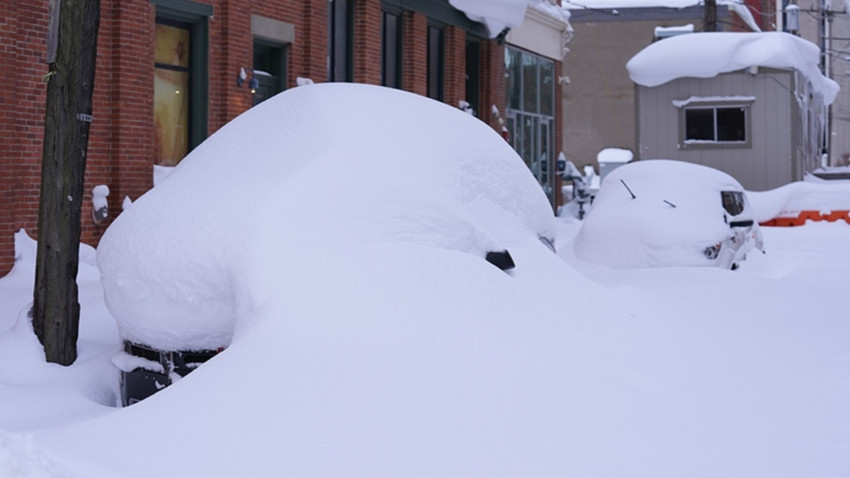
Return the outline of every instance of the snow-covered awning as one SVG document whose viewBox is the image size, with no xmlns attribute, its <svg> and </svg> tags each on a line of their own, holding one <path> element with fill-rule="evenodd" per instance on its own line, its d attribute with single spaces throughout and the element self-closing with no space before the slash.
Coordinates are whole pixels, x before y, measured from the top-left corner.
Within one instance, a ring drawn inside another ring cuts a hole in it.
<svg viewBox="0 0 850 478">
<path fill-rule="evenodd" d="M 483 24 L 487 27 L 490 38 L 494 38 L 506 28 L 513 28 L 519 26 L 523 21 L 529 0 L 449 0 L 450 5 L 463 12 L 469 19 Z"/>
<path fill-rule="evenodd" d="M 651 87 L 660 85 L 678 78 L 690 77 L 711 78 L 723 73 L 742 70 L 755 66 L 797 70 L 810 81 L 814 89 L 822 94 L 826 105 L 833 102 L 840 88 L 836 82 L 824 76 L 819 69 L 819 48 L 814 44 L 796 36 L 781 32 L 743 33 L 729 32 L 703 32 L 676 36 L 656 42 L 642 50 L 629 61 L 626 66 L 632 80 L 638 84 Z"/>
</svg>

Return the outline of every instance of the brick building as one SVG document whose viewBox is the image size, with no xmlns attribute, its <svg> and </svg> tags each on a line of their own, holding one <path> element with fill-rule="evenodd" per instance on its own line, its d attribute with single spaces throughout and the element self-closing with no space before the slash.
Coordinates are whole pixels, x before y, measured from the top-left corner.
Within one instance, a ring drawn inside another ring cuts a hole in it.
<svg viewBox="0 0 850 478">
<path fill-rule="evenodd" d="M 491 40 L 484 24 L 474 22 L 442 0 L 102 0 L 92 124 L 88 149 L 83 210 L 82 241 L 95 246 L 108 225 L 120 212 L 124 198 L 136 199 L 153 186 L 153 165 L 172 166 L 208 136 L 237 115 L 276 92 L 296 86 L 301 77 L 316 81 L 350 81 L 390 86 L 429 96 L 455 106 L 466 100 L 482 120 L 500 129 L 506 104 L 505 47 L 501 40 Z M 0 162 L 0 274 L 5 274 L 14 262 L 13 233 L 22 228 L 36 238 L 46 87 L 42 79 L 45 72 L 48 0 L 22 0 L 0 3 L 0 67 L 8 84 L 0 91 Z M 97 225 L 91 220 L 92 188 L 102 184 L 109 187 L 109 218 Z M 559 136 L 554 147 L 560 151 Z"/>
</svg>

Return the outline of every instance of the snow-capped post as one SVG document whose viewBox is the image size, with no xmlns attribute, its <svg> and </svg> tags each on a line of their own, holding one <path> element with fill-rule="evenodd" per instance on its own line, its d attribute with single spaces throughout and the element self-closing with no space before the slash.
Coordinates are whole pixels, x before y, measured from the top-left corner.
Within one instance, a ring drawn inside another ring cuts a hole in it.
<svg viewBox="0 0 850 478">
<path fill-rule="evenodd" d="M 81 0 L 73 1 L 49 0 L 48 73 L 43 77 L 47 85 L 40 199 L 38 221 L 38 240 L 33 309 L 33 328 L 44 349 L 47 362 L 71 365 L 76 360 L 80 309 L 76 279 L 78 270 L 84 176 L 89 131 L 92 120 L 92 99 L 95 75 L 96 45 L 100 13 L 100 0 Z"/>
</svg>

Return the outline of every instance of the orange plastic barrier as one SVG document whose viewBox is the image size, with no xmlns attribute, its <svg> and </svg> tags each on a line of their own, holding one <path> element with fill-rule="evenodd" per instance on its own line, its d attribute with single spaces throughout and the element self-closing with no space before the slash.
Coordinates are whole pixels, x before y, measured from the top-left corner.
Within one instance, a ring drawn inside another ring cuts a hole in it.
<svg viewBox="0 0 850 478">
<path fill-rule="evenodd" d="M 806 221 L 823 221 L 834 222 L 842 220 L 850 224 L 850 211 L 846 210 L 840 210 L 836 211 L 832 211 L 828 214 L 822 214 L 818 211 L 802 211 L 796 216 L 788 216 L 778 217 L 771 220 L 760 223 L 761 226 L 778 227 L 793 227 L 805 225 Z"/>
</svg>

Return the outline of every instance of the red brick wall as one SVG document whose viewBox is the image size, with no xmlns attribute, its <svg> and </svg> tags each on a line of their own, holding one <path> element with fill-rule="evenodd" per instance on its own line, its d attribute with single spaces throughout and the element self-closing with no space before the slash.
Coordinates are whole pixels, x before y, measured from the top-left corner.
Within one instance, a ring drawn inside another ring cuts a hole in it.
<svg viewBox="0 0 850 478">
<path fill-rule="evenodd" d="M 403 89 L 421 95 L 427 95 L 427 17 L 419 13 L 408 11 L 403 12 L 402 69 L 402 81 Z"/>
<path fill-rule="evenodd" d="M 81 241 L 95 245 L 111 221 L 119 215 L 125 196 L 134 201 L 153 186 L 153 53 L 156 7 L 148 0 L 102 0 L 92 124 L 88 151 Z M 40 77 L 46 72 L 47 1 L 41 0 L 0 1 L 0 67 L 7 84 L 0 91 L 0 249 L 0 275 L 7 273 L 14 261 L 14 232 L 22 228 L 36 238 L 46 88 Z M 287 87 L 293 87 L 298 76 L 322 82 L 327 80 L 328 0 L 196 0 L 213 6 L 214 15 L 209 21 L 208 133 L 212 133 L 251 106 L 251 94 L 246 86 L 238 87 L 235 80 L 240 68 L 250 68 L 253 62 L 252 13 L 295 25 L 295 41 L 288 49 Z M 357 82 L 381 84 L 381 0 L 354 0 L 354 77 Z M 405 11 L 403 17 L 403 44 L 402 85 L 405 90 L 424 95 L 427 91 L 427 19 L 423 14 Z M 497 127 L 489 111 L 492 103 L 504 112 L 505 95 L 503 48 L 488 40 L 482 43 L 482 77 L 481 118 Z M 445 102 L 456 107 L 465 96 L 465 31 L 449 25 L 445 34 Z M 110 216 L 100 227 L 91 221 L 91 190 L 100 183 L 110 187 Z"/>
<path fill-rule="evenodd" d="M 300 76 L 311 79 L 316 82 L 322 82 L 327 81 L 328 75 L 327 61 L 328 47 L 328 0 L 308 0 L 303 2 L 293 2 L 304 4 L 303 15 L 299 21 L 298 17 L 283 20 L 296 25 L 296 44 L 290 48 L 290 72 L 289 85 L 294 85 L 296 77 Z M 299 34 L 299 28 L 304 32 Z"/>
<path fill-rule="evenodd" d="M 500 124 L 492 111 L 492 106 L 496 106 L 502 119 L 504 119 L 506 103 L 506 84 L 504 59 L 505 51 L 503 46 L 491 41 L 491 42 L 481 42 L 481 110 L 479 117 L 498 131 L 502 130 Z"/>
<path fill-rule="evenodd" d="M 40 172 L 46 87 L 41 78 L 47 71 L 46 58 L 47 2 L 32 0 L 23 0 L 18 2 L 3 2 L 0 6 L 0 68 L 6 81 L 0 92 L 0 157 L 1 164 L 0 177 L 3 202 L 0 206 L 0 273 L 6 273 L 14 261 L 14 245 L 13 234 L 22 227 L 31 235 L 35 234 L 37 219 L 37 205 L 40 192 Z"/>
<path fill-rule="evenodd" d="M 381 85 L 381 74 L 382 64 L 381 60 L 382 46 L 382 13 L 380 0 L 355 0 L 354 5 L 354 41 L 353 76 L 354 82 L 377 85 Z"/>
<path fill-rule="evenodd" d="M 444 63 L 445 83 L 445 93 L 444 100 L 447 104 L 458 107 L 460 100 L 466 100 L 466 35 L 464 30 L 455 26 L 447 26 L 444 31 L 445 39 Z"/>
</svg>

